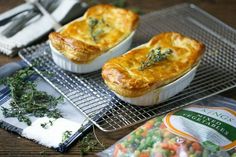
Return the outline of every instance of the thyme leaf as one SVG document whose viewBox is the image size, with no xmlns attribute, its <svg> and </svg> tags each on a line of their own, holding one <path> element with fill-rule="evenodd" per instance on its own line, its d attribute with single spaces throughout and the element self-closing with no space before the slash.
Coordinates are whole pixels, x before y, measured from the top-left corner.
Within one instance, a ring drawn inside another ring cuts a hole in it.
<svg viewBox="0 0 236 157">
<path fill-rule="evenodd" d="M 49 122 L 41 123 L 41 127 L 45 129 L 46 129 L 50 126 L 53 126 L 53 121 L 51 120 L 47 121 Z"/>
<path fill-rule="evenodd" d="M 86 135 L 80 142 L 80 155 L 82 156 L 88 154 L 88 153 L 94 151 L 97 147 L 98 149 L 99 143 L 96 141 L 98 140 L 95 140 L 92 133 L 90 133 Z"/>
<path fill-rule="evenodd" d="M 167 50 L 163 52 L 161 52 L 161 47 L 157 47 L 159 48 L 153 49 L 151 50 L 147 56 L 147 59 L 143 62 L 142 62 L 140 67 L 137 69 L 141 71 L 155 64 L 156 63 L 161 61 L 167 58 L 173 51 L 170 49 Z"/>
<path fill-rule="evenodd" d="M 97 39 L 97 38 L 99 34 L 95 32 L 95 29 L 98 24 L 99 24 L 99 20 L 95 18 L 90 17 L 88 20 L 89 30 L 90 28 L 90 34 L 94 42 L 95 41 L 96 43 Z"/>
<path fill-rule="evenodd" d="M 99 20 L 95 18 L 89 17 L 88 22 L 90 28 L 92 29 L 96 28 L 95 27 L 99 22 Z"/>
<path fill-rule="evenodd" d="M 104 147 L 104 144 L 99 141 L 96 135 L 94 125 L 93 128 L 93 132 L 88 133 L 80 142 L 80 156 L 84 156 L 84 155 L 88 154 L 88 153 L 98 149 L 104 149 L 105 145 Z"/>
<path fill-rule="evenodd" d="M 31 125 L 31 121 L 29 117 L 29 116 L 42 117 L 46 116 L 50 118 L 54 118 L 56 119 L 62 116 L 59 110 L 56 108 L 58 104 L 62 101 L 62 97 L 57 98 L 51 95 L 50 95 L 43 91 L 38 91 L 36 88 L 36 83 L 30 80 L 36 73 L 31 67 L 27 67 L 27 68 L 20 70 L 15 74 L 0 81 L 3 84 L 7 85 L 9 88 L 12 99 L 10 103 L 10 108 L 6 108 L 2 107 L 1 110 L 3 111 L 3 115 L 6 117 L 16 117 L 20 122 L 24 122 L 28 125 Z"/>
<path fill-rule="evenodd" d="M 106 24 L 103 18 L 102 19 L 98 19 L 91 17 L 88 18 L 88 23 L 89 27 L 90 35 L 93 41 L 96 42 L 98 41 L 100 35 L 104 33 L 104 30 L 102 29 L 103 27 L 100 28 L 97 26 L 102 25 L 105 27 L 111 27 L 107 24 Z"/>
<path fill-rule="evenodd" d="M 72 131 L 68 131 L 68 130 L 64 132 L 62 136 L 62 142 L 60 143 L 63 143 L 70 138 L 71 134 L 72 136 Z"/>
</svg>

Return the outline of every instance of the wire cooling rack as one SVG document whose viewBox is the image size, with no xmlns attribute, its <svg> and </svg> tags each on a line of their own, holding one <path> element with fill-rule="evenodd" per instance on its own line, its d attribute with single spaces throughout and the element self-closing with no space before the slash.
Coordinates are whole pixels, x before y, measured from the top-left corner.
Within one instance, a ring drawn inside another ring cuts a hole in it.
<svg viewBox="0 0 236 157">
<path fill-rule="evenodd" d="M 33 62 L 37 62 L 35 69 L 38 73 L 93 122 L 97 127 L 106 132 L 115 131 L 141 122 L 156 116 L 181 107 L 232 88 L 236 86 L 236 33 L 234 29 L 226 25 L 217 19 L 192 4 L 183 4 L 169 8 L 142 16 L 140 25 L 134 38 L 134 42 L 133 46 L 137 46 L 149 40 L 152 36 L 161 32 L 172 31 L 176 31 L 197 39 L 206 44 L 206 52 L 198 69 L 196 76 L 190 86 L 180 93 L 161 104 L 150 107 L 138 107 L 124 102 L 118 99 L 113 93 L 108 90 L 101 77 L 101 71 L 80 75 L 73 74 L 62 70 L 52 62 L 49 45 L 46 43 L 26 49 L 20 52 L 20 56 L 29 64 Z M 40 72 L 39 68 L 55 74 L 52 77 Z"/>
</svg>

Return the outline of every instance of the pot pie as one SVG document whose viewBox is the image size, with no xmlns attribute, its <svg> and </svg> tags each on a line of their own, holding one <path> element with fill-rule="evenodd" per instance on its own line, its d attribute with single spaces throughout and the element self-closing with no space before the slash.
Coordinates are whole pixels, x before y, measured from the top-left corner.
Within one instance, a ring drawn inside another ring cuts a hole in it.
<svg viewBox="0 0 236 157">
<path fill-rule="evenodd" d="M 105 82 L 114 93 L 123 100 L 127 102 L 142 106 L 151 105 L 161 102 L 170 97 L 176 94 L 182 90 L 190 83 L 194 76 L 196 71 L 196 68 L 204 51 L 204 44 L 198 41 L 185 36 L 179 33 L 173 32 L 166 32 L 155 36 L 147 43 L 133 49 L 119 57 L 112 59 L 105 63 L 102 69 L 102 76 Z"/>
<path fill-rule="evenodd" d="M 139 19 L 138 15 L 129 10 L 118 8 L 114 6 L 105 4 L 101 4 L 89 8 L 86 12 L 81 18 L 77 19 L 66 25 L 58 32 L 50 33 L 49 37 L 51 45 L 55 50 L 64 55 L 67 59 L 76 64 L 88 64 L 90 63 L 100 56 L 106 53 L 110 53 L 110 49 L 117 47 L 125 41 L 129 43 L 125 45 L 126 49 L 122 51 L 118 49 L 119 53 L 115 55 L 117 56 L 126 51 L 129 47 L 131 43 L 130 36 L 134 34 L 134 30 L 136 29 Z M 111 56 L 107 56 L 108 59 Z"/>
</svg>

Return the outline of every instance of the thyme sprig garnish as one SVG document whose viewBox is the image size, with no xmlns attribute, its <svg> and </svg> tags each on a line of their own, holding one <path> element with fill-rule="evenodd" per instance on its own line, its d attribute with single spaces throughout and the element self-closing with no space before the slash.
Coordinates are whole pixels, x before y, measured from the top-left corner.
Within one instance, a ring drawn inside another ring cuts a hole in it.
<svg viewBox="0 0 236 157">
<path fill-rule="evenodd" d="M 63 133 L 62 138 L 62 142 L 60 143 L 64 143 L 67 139 L 68 140 L 72 134 L 72 131 L 67 130 Z"/>
<path fill-rule="evenodd" d="M 105 148 L 104 144 L 99 141 L 95 132 L 95 128 L 93 125 L 93 132 L 88 133 L 80 142 L 79 145 L 80 143 L 79 147 L 80 145 L 80 155 L 81 157 L 89 153 L 90 152 L 100 149 L 104 149 Z"/>
<path fill-rule="evenodd" d="M 91 37 L 95 43 L 96 42 L 98 41 L 100 35 L 104 33 L 104 30 L 100 28 L 102 28 L 101 26 L 99 29 L 98 25 L 105 25 L 103 26 L 108 27 L 110 26 L 106 24 L 104 20 L 105 19 L 98 19 L 91 17 L 89 17 L 88 20 L 89 29 Z"/>
<path fill-rule="evenodd" d="M 96 134 L 95 130 L 95 126 L 93 124 L 93 130 L 83 137 L 79 142 L 79 146 L 80 156 L 82 157 L 82 156 L 92 152 L 93 151 L 95 151 L 99 149 L 104 149 L 105 147 L 103 143 L 99 141 L 99 140 Z M 62 144 L 67 140 L 69 139 L 72 134 L 72 132 L 68 130 L 64 132 L 63 131 L 61 143 Z M 85 130 L 84 124 L 88 122 L 88 118 L 86 118 L 82 123 L 80 129 L 79 128 L 78 132 L 82 132 L 81 133 L 85 131 L 84 128 Z"/>
<path fill-rule="evenodd" d="M 141 71 L 155 64 L 156 63 L 161 61 L 167 58 L 173 51 L 170 49 L 168 49 L 163 52 L 161 52 L 161 47 L 157 47 L 156 49 L 153 49 L 148 53 L 147 58 L 146 60 L 142 62 L 140 67 L 138 69 Z"/>
<path fill-rule="evenodd" d="M 34 81 L 30 81 L 29 78 L 36 73 L 31 67 L 27 67 L 27 68 L 20 70 L 10 77 L 8 77 L 0 81 L 1 83 L 6 85 L 9 87 L 11 96 L 10 108 L 8 108 L 2 107 L 3 115 L 6 117 L 16 117 L 20 122 L 24 122 L 28 125 L 32 125 L 31 124 L 30 116 L 41 117 L 47 116 L 47 117 L 56 119 L 62 116 L 60 112 L 56 107 L 57 107 L 58 103 L 62 102 L 63 98 L 59 97 L 57 98 L 53 96 L 46 93 L 47 92 L 37 90 L 36 87 L 37 86 L 35 82 Z"/>
</svg>

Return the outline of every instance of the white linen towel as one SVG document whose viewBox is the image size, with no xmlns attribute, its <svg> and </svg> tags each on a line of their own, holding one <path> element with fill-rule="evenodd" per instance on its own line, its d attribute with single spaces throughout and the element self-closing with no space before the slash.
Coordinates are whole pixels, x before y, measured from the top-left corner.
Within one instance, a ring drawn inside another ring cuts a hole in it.
<svg viewBox="0 0 236 157">
<path fill-rule="evenodd" d="M 54 148 L 58 149 L 61 143 L 66 142 L 63 139 L 63 133 L 68 130 L 71 134 L 70 137 L 74 135 L 81 127 L 81 125 L 85 126 L 89 122 L 85 116 L 77 109 L 70 103 L 65 99 L 64 103 L 58 104 L 58 109 L 61 113 L 63 117 L 55 120 L 51 118 L 45 117 L 39 118 L 41 117 L 30 117 L 32 123 L 29 127 L 26 123 L 20 121 L 16 118 L 5 118 L 3 114 L 1 108 L 0 111 L 0 123 L 4 122 L 6 127 L 11 126 L 17 128 L 19 134 L 24 137 L 32 140 L 38 143 L 47 147 Z M 38 77 L 35 81 L 37 82 L 37 89 L 41 91 L 45 91 L 51 95 L 58 97 L 61 95 L 46 82 L 42 78 Z M 0 85 L 0 104 L 0 108 L 2 107 L 8 108 L 11 100 L 9 94 L 5 94 L 1 93 L 3 86 Z M 50 122 L 49 120 L 53 121 L 53 125 L 48 125 L 47 128 L 42 128 L 41 124 Z M 13 131 L 11 128 L 7 130 Z"/>
<path fill-rule="evenodd" d="M 53 24 L 51 23 L 50 19 L 45 16 L 41 16 L 40 19 L 36 20 L 21 30 L 13 36 L 8 38 L 2 35 L 1 36 L 1 31 L 8 27 L 11 22 L 5 25 L 0 27 L 0 52 L 1 52 L 7 55 L 13 55 L 17 52 L 16 51 L 26 46 L 27 46 L 49 32 L 53 28 Z M 51 15 L 59 22 L 64 22 L 80 16 L 84 11 L 86 7 L 87 9 L 87 4 L 85 3 L 79 1 L 81 0 L 62 0 L 59 6 L 53 11 Z M 0 15 L 0 19 L 2 19 L 20 11 L 25 9 L 32 8 L 32 5 L 30 4 L 25 3 L 4 13 Z"/>
</svg>

